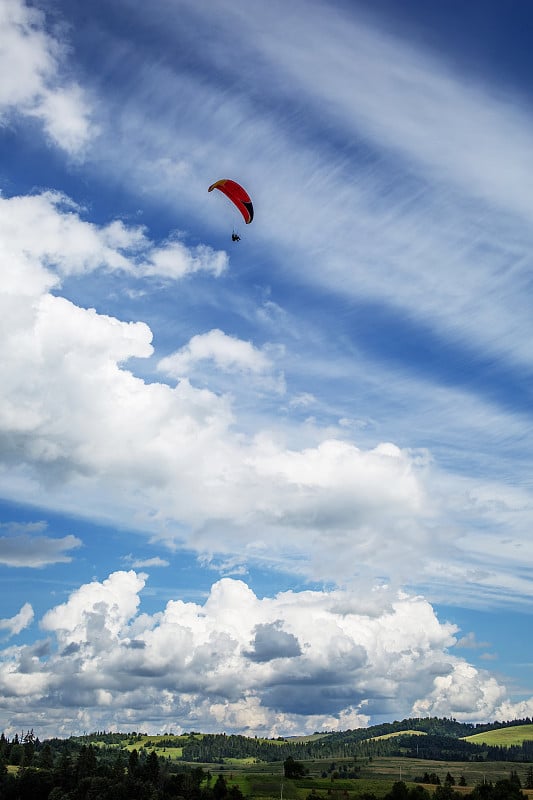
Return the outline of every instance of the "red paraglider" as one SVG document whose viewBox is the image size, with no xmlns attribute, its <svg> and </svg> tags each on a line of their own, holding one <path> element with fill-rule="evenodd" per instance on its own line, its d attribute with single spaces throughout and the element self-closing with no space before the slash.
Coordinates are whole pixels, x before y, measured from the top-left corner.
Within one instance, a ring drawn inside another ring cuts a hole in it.
<svg viewBox="0 0 533 800">
<path fill-rule="evenodd" d="M 218 189 L 229 198 L 241 213 L 246 224 L 252 223 L 254 215 L 254 211 L 252 202 L 248 194 L 243 187 L 233 180 L 227 179 L 221 179 L 212 184 L 207 191 L 211 192 L 214 189 Z"/>
</svg>

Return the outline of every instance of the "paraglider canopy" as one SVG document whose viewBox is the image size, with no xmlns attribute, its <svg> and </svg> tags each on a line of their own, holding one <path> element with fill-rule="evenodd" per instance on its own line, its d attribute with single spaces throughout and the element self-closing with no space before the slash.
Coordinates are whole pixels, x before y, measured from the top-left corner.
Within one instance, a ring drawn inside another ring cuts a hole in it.
<svg viewBox="0 0 533 800">
<path fill-rule="evenodd" d="M 254 215 L 253 204 L 248 194 L 242 186 L 233 180 L 227 179 L 221 179 L 212 184 L 207 191 L 211 192 L 213 189 L 217 189 L 227 196 L 234 204 L 243 216 L 246 224 L 251 223 Z"/>
</svg>

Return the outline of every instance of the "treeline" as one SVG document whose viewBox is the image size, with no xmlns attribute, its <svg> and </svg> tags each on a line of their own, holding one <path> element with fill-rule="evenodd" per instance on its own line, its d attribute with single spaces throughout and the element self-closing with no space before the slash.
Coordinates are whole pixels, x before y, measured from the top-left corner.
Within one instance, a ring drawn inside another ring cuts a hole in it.
<svg viewBox="0 0 533 800">
<path fill-rule="evenodd" d="M 236 735 L 216 734 L 205 734 L 201 738 L 190 735 L 187 741 L 182 744 L 182 760 L 192 762 L 216 763 L 228 758 L 253 758 L 268 762 L 283 760 L 289 757 L 301 760 L 320 758 L 334 758 L 357 755 L 359 751 L 359 744 L 372 738 L 408 730 L 418 730 L 424 733 L 456 738 L 476 732 L 480 732 L 480 728 L 444 718 L 409 719 L 351 730 L 321 734 L 314 740 L 287 739 L 267 740 Z"/>
<path fill-rule="evenodd" d="M 401 734 L 384 740 L 366 740 L 360 743 L 356 755 L 363 757 L 386 756 L 403 756 L 409 758 L 471 762 L 496 761 L 519 762 L 533 762 L 533 741 L 528 740 L 519 745 L 501 746 L 482 744 L 476 744 L 450 736 L 427 735 L 423 736 Z"/>
<path fill-rule="evenodd" d="M 4 760 L 0 762 L 0 799 L 5 800 L 243 800 L 243 796 L 238 787 L 228 785 L 221 774 L 214 783 L 211 775 L 200 768 L 184 769 L 172 773 L 168 760 L 160 757 L 153 751 L 148 755 L 133 749 L 126 759 L 124 751 L 83 745 L 76 747 L 70 740 L 70 747 L 64 747 L 55 753 L 48 741 L 35 758 L 35 764 L 30 766 L 20 764 L 16 773 L 9 772 Z"/>
<path fill-rule="evenodd" d="M 313 743 L 291 743 L 286 740 L 268 740 L 237 735 L 215 734 L 205 734 L 200 738 L 190 737 L 182 746 L 182 760 L 190 762 L 221 763 L 228 758 L 253 758 L 264 762 L 283 761 L 289 757 L 296 759 L 306 759 L 313 758 Z"/>
<path fill-rule="evenodd" d="M 280 741 L 256 739 L 242 736 L 221 734 L 205 735 L 201 738 L 190 738 L 182 747 L 182 760 L 187 762 L 222 763 L 229 758 L 252 758 L 263 762 L 283 761 L 289 757 L 299 760 L 308 760 L 328 758 L 336 759 L 346 757 L 401 756 L 426 759 L 464 761 L 492 761 L 533 762 L 533 741 L 524 741 L 521 745 L 501 746 L 471 743 L 450 734 L 427 734 L 422 736 L 410 734 L 398 734 L 387 739 L 373 738 L 367 733 L 376 730 L 371 728 L 337 734 L 331 734 L 312 741 Z M 384 735 L 374 732 L 374 737 Z M 171 746 L 170 740 L 166 746 Z"/>
<path fill-rule="evenodd" d="M 320 734 L 311 739 L 286 738 L 270 739 L 255 738 L 238 735 L 188 733 L 178 737 L 168 734 L 150 741 L 146 734 L 98 731 L 85 736 L 66 739 L 50 739 L 42 744 L 31 730 L 9 740 L 1 733 L 0 740 L 0 763 L 23 767 L 40 767 L 45 769 L 65 751 L 74 759 L 82 747 L 96 742 L 102 759 L 112 759 L 120 749 L 136 747 L 143 758 L 153 748 L 181 746 L 182 750 L 181 762 L 194 763 L 222 763 L 229 758 L 249 758 L 264 762 L 284 761 L 290 757 L 296 760 L 333 759 L 356 757 L 388 756 L 461 761 L 533 761 L 533 741 L 507 747 L 467 742 L 461 737 L 510 726 L 532 724 L 531 718 L 480 725 L 459 722 L 455 719 L 428 717 L 405 719 L 364 728 Z M 417 731 L 426 735 L 413 736 L 411 731 Z"/>
</svg>

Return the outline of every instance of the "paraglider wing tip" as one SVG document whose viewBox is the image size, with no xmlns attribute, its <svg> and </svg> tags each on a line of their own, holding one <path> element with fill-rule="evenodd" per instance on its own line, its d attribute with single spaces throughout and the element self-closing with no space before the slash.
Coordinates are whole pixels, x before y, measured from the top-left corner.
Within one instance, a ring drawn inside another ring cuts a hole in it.
<svg viewBox="0 0 533 800">
<path fill-rule="evenodd" d="M 252 222 L 254 215 L 253 205 L 252 202 L 247 202 L 243 201 L 242 204 L 246 210 L 247 212 L 248 217 L 246 220 L 246 224 L 250 224 Z"/>
<path fill-rule="evenodd" d="M 227 179 L 221 179 L 209 186 L 208 191 L 210 193 L 213 189 L 218 188 L 225 183 Z"/>
</svg>

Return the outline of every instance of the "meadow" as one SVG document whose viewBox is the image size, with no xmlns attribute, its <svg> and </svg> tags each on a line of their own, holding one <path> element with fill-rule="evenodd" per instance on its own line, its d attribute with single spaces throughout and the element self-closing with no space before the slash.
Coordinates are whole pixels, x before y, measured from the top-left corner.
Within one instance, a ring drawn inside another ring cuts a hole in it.
<svg viewBox="0 0 533 800">
<path fill-rule="evenodd" d="M 516 725 L 488 731 L 464 737 L 466 741 L 476 744 L 483 744 L 508 747 L 515 745 L 521 745 L 523 741 L 533 740 L 533 724 L 525 724 L 523 725 Z"/>
<path fill-rule="evenodd" d="M 448 772 L 456 780 L 455 791 L 465 794 L 472 790 L 478 783 L 491 782 L 510 777 L 511 770 L 517 772 L 524 786 L 529 764 L 512 764 L 508 762 L 477 763 L 451 762 L 383 757 L 361 764 L 360 778 L 352 779 L 321 777 L 332 764 L 328 761 L 316 760 L 302 763 L 310 772 L 305 778 L 293 780 L 283 778 L 283 763 L 264 765 L 259 772 L 256 766 L 233 764 L 231 768 L 221 765 L 202 765 L 211 773 L 213 781 L 218 774 L 223 774 L 228 786 L 237 786 L 245 797 L 263 800 L 306 800 L 311 793 L 325 800 L 354 800 L 371 792 L 379 799 L 388 793 L 396 781 L 402 780 L 409 786 L 416 786 L 415 778 L 423 776 L 425 772 L 437 774 L 443 785 Z M 432 793 L 437 786 L 430 784 L 421 784 Z M 464 788 L 457 785 L 462 775 L 467 784 Z M 335 763 L 340 770 L 343 765 L 343 759 L 338 759 Z M 533 790 L 523 790 L 526 795 L 533 798 Z M 353 759 L 347 759 L 347 763 L 353 767 Z"/>
<path fill-rule="evenodd" d="M 507 778 L 516 771 L 524 787 L 531 764 L 526 762 L 494 761 L 469 761 L 435 760 L 386 755 L 297 759 L 306 769 L 305 777 L 297 779 L 285 779 L 283 759 L 269 762 L 252 757 L 225 757 L 211 762 L 183 761 L 183 747 L 192 740 L 202 741 L 204 735 L 196 733 L 180 735 L 165 734 L 155 735 L 136 735 L 124 740 L 117 746 L 130 752 L 134 749 L 148 753 L 154 751 L 168 762 L 171 768 L 201 767 L 208 776 L 207 780 L 212 786 L 220 774 L 224 776 L 228 787 L 237 786 L 246 798 L 265 800 L 304 800 L 311 796 L 325 800 L 353 800 L 371 793 L 379 800 L 389 792 L 396 781 L 403 781 L 409 786 L 419 785 L 425 773 L 437 775 L 443 785 L 449 773 L 455 781 L 454 791 L 466 794 L 479 784 Z M 533 739 L 533 723 L 499 728 L 465 737 L 467 741 L 480 744 L 480 754 L 485 745 L 510 747 Z M 328 738 L 329 734 L 316 734 L 310 737 L 296 737 L 284 740 L 265 740 L 271 744 L 304 743 Z M 375 741 L 385 741 L 397 735 L 425 735 L 422 730 L 408 729 L 371 738 Z M 421 784 L 432 793 L 435 789 L 435 784 Z M 533 790 L 523 790 L 525 794 L 533 799 Z M 347 777 L 347 773 L 355 773 L 358 777 Z"/>
</svg>

